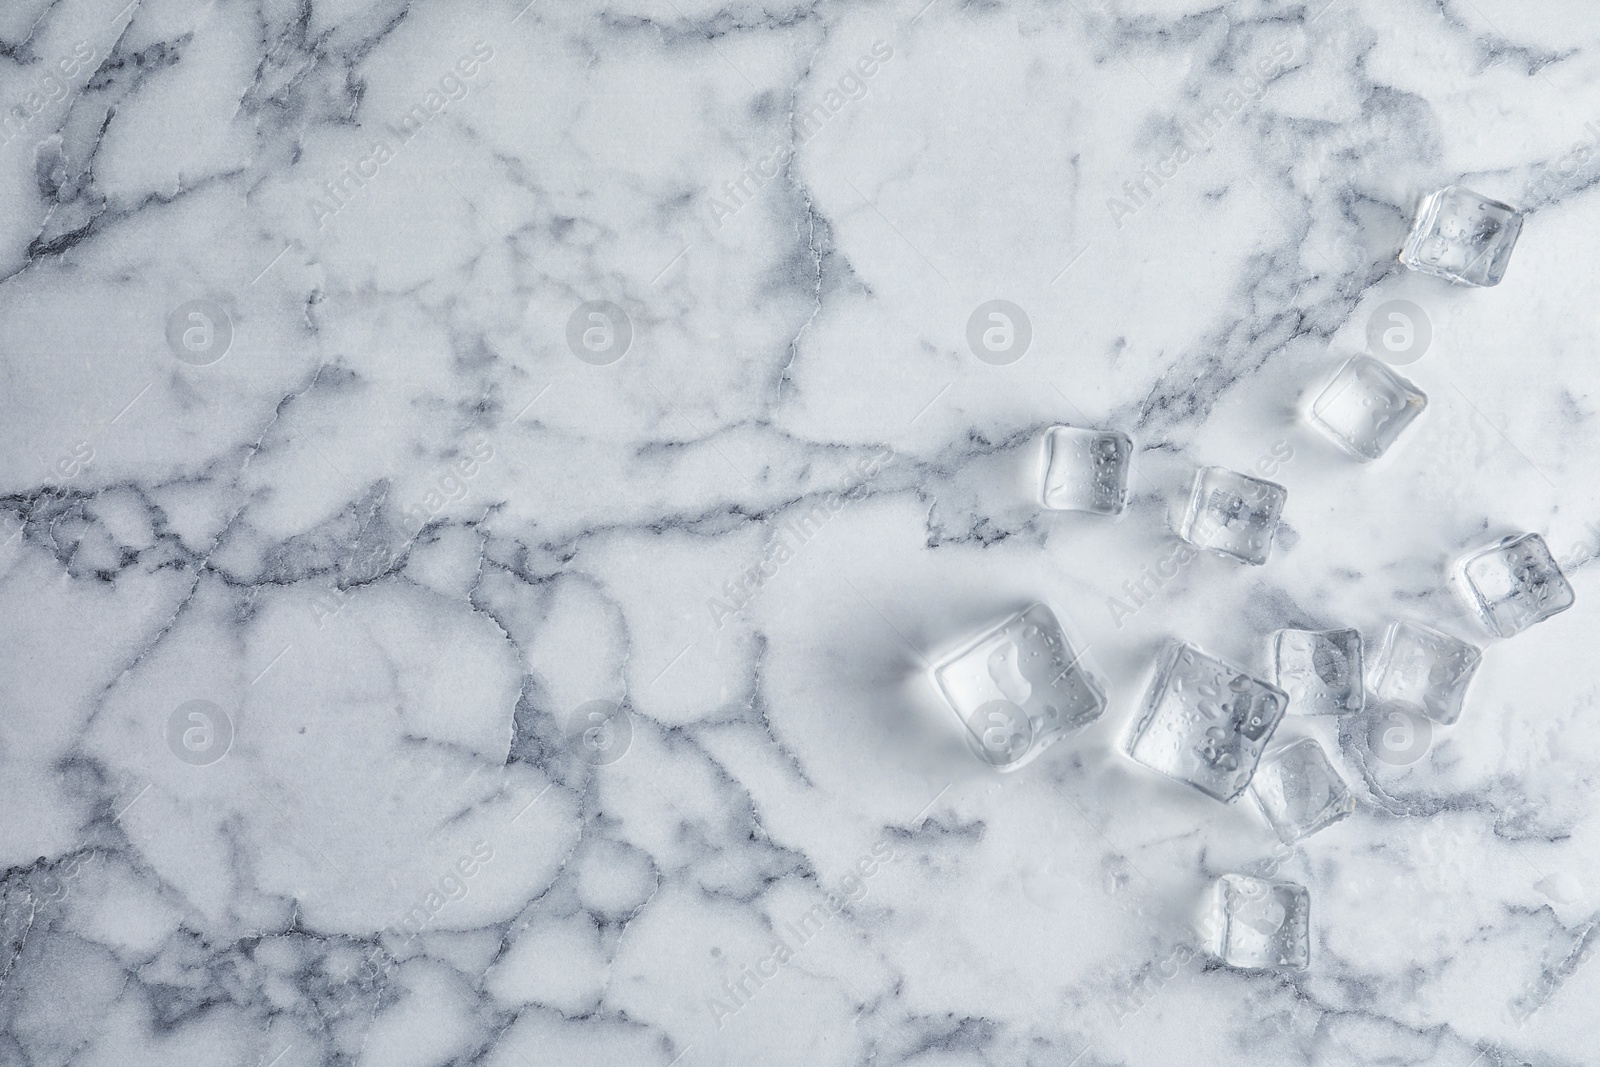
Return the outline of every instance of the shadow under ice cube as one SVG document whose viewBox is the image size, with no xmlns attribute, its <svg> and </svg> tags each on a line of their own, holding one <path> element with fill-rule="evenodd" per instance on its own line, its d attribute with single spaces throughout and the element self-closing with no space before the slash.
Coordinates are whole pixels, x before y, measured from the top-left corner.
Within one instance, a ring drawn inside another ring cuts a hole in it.
<svg viewBox="0 0 1600 1067">
<path fill-rule="evenodd" d="M 1250 787 L 1252 795 L 1282 842 L 1291 844 L 1350 815 L 1355 810 L 1355 800 L 1318 743 L 1311 738 L 1302 738 L 1265 754 Z"/>
<path fill-rule="evenodd" d="M 1303 886 L 1287 881 L 1270 881 L 1230 873 L 1219 878 L 1213 887 L 1208 920 L 1212 927 L 1211 951 L 1226 964 L 1235 968 L 1292 971 L 1305 970 L 1309 964 L 1309 893 Z"/>
<path fill-rule="evenodd" d="M 1130 437 L 1118 431 L 1102 431 L 1055 425 L 1044 434 L 1044 468 L 1040 502 L 1048 509 L 1080 511 L 1108 515 L 1119 515 L 1127 505 L 1129 469 L 1133 445 Z"/>
<path fill-rule="evenodd" d="M 1419 389 L 1378 360 L 1365 355 L 1357 355 L 1346 363 L 1312 404 L 1311 422 L 1348 454 L 1364 462 L 1372 461 L 1383 455 L 1405 429 L 1426 408 L 1427 398 Z"/>
<path fill-rule="evenodd" d="M 1495 286 L 1501 281 L 1524 219 L 1519 210 L 1460 186 L 1449 186 L 1423 199 L 1398 259 L 1407 268 L 1445 278 L 1453 283 L 1471 286 Z"/>
<path fill-rule="evenodd" d="M 1263 748 L 1289 703 L 1285 692 L 1189 644 L 1173 641 L 1164 650 L 1141 713 L 1124 746 L 1128 755 L 1139 763 L 1188 784 L 1224 803 L 1237 797 L 1250 782 Z"/>
<path fill-rule="evenodd" d="M 1103 685 L 1081 662 L 1082 653 L 1074 649 L 1053 612 L 1044 604 L 1035 604 L 980 635 L 933 666 L 935 682 L 961 722 L 980 757 L 999 770 L 1013 771 L 1069 733 L 1097 719 L 1107 706 Z"/>
<path fill-rule="evenodd" d="M 1576 595 L 1542 539 L 1537 533 L 1507 538 L 1467 558 L 1462 565 L 1463 576 L 1485 625 L 1496 636 L 1507 638 L 1572 606 Z"/>
<path fill-rule="evenodd" d="M 1254 565 L 1264 564 L 1288 493 L 1282 486 L 1221 467 L 1204 467 L 1197 473 L 1187 513 L 1179 533 L 1182 538 L 1194 545 Z"/>
<path fill-rule="evenodd" d="M 1354 629 L 1319 631 L 1285 629 L 1277 632 L 1274 641 L 1275 676 L 1278 685 L 1289 695 L 1289 711 L 1298 714 L 1340 714 L 1360 712 L 1364 705 L 1364 680 L 1361 635 Z"/>
<path fill-rule="evenodd" d="M 1373 692 L 1380 702 L 1396 702 L 1411 705 L 1435 722 L 1446 725 L 1453 723 L 1459 717 L 1467 688 L 1481 659 L 1481 651 L 1475 646 L 1412 621 L 1400 621 L 1391 624 L 1386 633 L 1373 672 Z"/>
</svg>

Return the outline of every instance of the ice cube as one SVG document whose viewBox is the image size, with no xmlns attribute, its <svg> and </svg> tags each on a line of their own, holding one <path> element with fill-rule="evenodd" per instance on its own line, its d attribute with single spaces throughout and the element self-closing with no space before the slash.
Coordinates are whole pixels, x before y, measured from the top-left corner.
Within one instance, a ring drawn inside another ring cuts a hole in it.
<svg viewBox="0 0 1600 1067">
<path fill-rule="evenodd" d="M 1197 473 L 1187 513 L 1179 533 L 1183 539 L 1199 547 L 1255 565 L 1263 564 L 1270 554 L 1272 539 L 1288 493 L 1282 486 L 1220 467 L 1204 467 Z"/>
<path fill-rule="evenodd" d="M 1576 596 L 1541 536 L 1532 533 L 1507 538 L 1468 557 L 1462 564 L 1462 575 L 1486 626 L 1496 637 L 1509 637 L 1572 606 Z"/>
<path fill-rule="evenodd" d="M 1355 809 L 1354 798 L 1318 743 L 1309 737 L 1287 743 L 1265 754 L 1250 787 L 1252 796 L 1284 844 L 1291 844 L 1350 815 Z"/>
<path fill-rule="evenodd" d="M 1142 710 L 1125 743 L 1125 751 L 1133 759 L 1157 771 L 1184 782 L 1221 801 L 1231 801 L 1248 786 L 1263 748 L 1289 702 L 1285 692 L 1189 644 L 1171 641 L 1161 656 Z"/>
<path fill-rule="evenodd" d="M 1524 220 L 1519 210 L 1460 186 L 1449 186 L 1423 199 L 1398 259 L 1407 268 L 1449 279 L 1452 283 L 1471 286 L 1494 286 L 1500 282 Z"/>
<path fill-rule="evenodd" d="M 1227 965 L 1239 968 L 1290 971 L 1305 970 L 1309 964 L 1309 894 L 1305 887 L 1290 881 L 1271 881 L 1238 874 L 1226 874 L 1213 885 L 1208 921 L 1212 931 L 1210 950 Z"/>
<path fill-rule="evenodd" d="M 1373 672 L 1373 693 L 1380 702 L 1397 702 L 1413 706 L 1433 721 L 1447 725 L 1456 721 L 1460 714 L 1465 693 L 1481 658 L 1478 647 L 1412 621 L 1392 622 L 1386 633 Z"/>
<path fill-rule="evenodd" d="M 1067 426 L 1055 426 L 1047 430 L 1043 439 L 1044 463 L 1041 500 L 1045 508 L 1118 515 L 1126 508 L 1132 440 L 1121 432 L 1084 429 Z"/>
<path fill-rule="evenodd" d="M 1289 695 L 1289 711 L 1298 714 L 1342 714 L 1362 711 L 1364 703 L 1364 680 L 1361 636 L 1355 629 L 1320 631 L 1285 629 L 1277 632 L 1274 641 L 1275 676 L 1278 685 Z"/>
<path fill-rule="evenodd" d="M 1107 706 L 1103 685 L 1081 661 L 1082 653 L 1075 650 L 1050 607 L 1037 603 L 984 632 L 933 666 L 934 679 L 983 760 L 1006 772 L 1018 768 L 1070 732 L 1097 719 Z"/>
<path fill-rule="evenodd" d="M 1427 406 L 1427 397 L 1411 383 L 1398 375 L 1382 362 L 1365 355 L 1357 355 L 1346 363 L 1312 404 L 1311 422 L 1348 454 L 1364 462 L 1377 459 L 1392 445 L 1401 433 Z"/>
</svg>

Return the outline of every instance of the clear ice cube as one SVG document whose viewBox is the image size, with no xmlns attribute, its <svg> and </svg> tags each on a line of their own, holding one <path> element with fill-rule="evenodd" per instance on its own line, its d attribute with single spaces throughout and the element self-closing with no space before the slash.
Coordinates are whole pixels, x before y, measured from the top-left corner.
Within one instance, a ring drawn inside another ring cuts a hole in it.
<svg viewBox="0 0 1600 1067">
<path fill-rule="evenodd" d="M 1286 629 L 1277 632 L 1274 639 L 1275 682 L 1289 695 L 1289 711 L 1298 714 L 1342 714 L 1362 711 L 1364 703 L 1364 679 L 1361 635 L 1354 629 L 1322 631 Z"/>
<path fill-rule="evenodd" d="M 1197 473 L 1187 513 L 1179 533 L 1182 538 L 1194 545 L 1253 565 L 1266 562 L 1287 494 L 1282 486 L 1220 467 L 1204 467 Z"/>
<path fill-rule="evenodd" d="M 1346 363 L 1312 404 L 1311 422 L 1348 454 L 1364 462 L 1377 459 L 1392 445 L 1404 429 L 1426 408 L 1427 398 L 1420 390 L 1380 361 L 1365 355 L 1357 355 Z"/>
<path fill-rule="evenodd" d="M 1481 651 L 1473 645 L 1415 622 L 1407 620 L 1392 623 L 1386 633 L 1373 672 L 1372 692 L 1380 702 L 1399 702 L 1416 708 L 1433 721 L 1447 725 L 1457 720 L 1472 676 L 1481 660 Z"/>
<path fill-rule="evenodd" d="M 1128 478 L 1133 445 L 1131 438 L 1121 432 L 1084 429 L 1067 426 L 1055 426 L 1046 431 L 1043 442 L 1044 462 L 1041 501 L 1046 508 L 1118 515 L 1125 509 L 1128 497 Z"/>
<path fill-rule="evenodd" d="M 1462 574 L 1480 615 L 1490 632 L 1502 638 L 1509 637 L 1572 606 L 1576 596 L 1541 536 L 1532 533 L 1509 537 L 1468 557 L 1462 565 Z"/>
<path fill-rule="evenodd" d="M 1460 186 L 1449 186 L 1423 199 L 1398 259 L 1407 268 L 1445 278 L 1453 283 L 1471 286 L 1494 286 L 1501 281 L 1524 219 L 1519 210 Z"/>
<path fill-rule="evenodd" d="M 1271 881 L 1230 873 L 1219 878 L 1213 887 L 1208 920 L 1212 930 L 1211 951 L 1226 964 L 1236 968 L 1292 971 L 1305 970 L 1309 964 L 1309 893 L 1304 886 L 1288 881 Z"/>
<path fill-rule="evenodd" d="M 937 685 L 963 725 L 981 758 L 996 768 L 1009 771 L 1022 766 L 1065 735 L 1099 718 L 1107 704 L 1103 685 L 1081 661 L 1082 653 L 1075 650 L 1050 607 L 1036 603 L 983 633 L 934 665 L 933 672 Z"/>
<path fill-rule="evenodd" d="M 1124 745 L 1129 756 L 1147 767 L 1189 784 L 1217 800 L 1231 801 L 1248 786 L 1264 746 L 1284 713 L 1289 697 L 1281 690 L 1189 644 L 1173 641 L 1163 651 L 1141 713 Z"/>
<path fill-rule="evenodd" d="M 1350 815 L 1355 810 L 1355 800 L 1319 744 L 1311 738 L 1301 738 L 1264 754 L 1250 787 L 1252 795 L 1273 829 L 1285 844 L 1291 844 Z"/>
</svg>

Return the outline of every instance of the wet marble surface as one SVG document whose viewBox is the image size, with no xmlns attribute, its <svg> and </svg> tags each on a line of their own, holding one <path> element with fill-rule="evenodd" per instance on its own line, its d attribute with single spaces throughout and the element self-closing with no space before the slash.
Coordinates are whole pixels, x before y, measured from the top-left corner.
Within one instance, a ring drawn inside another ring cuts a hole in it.
<svg viewBox="0 0 1600 1067">
<path fill-rule="evenodd" d="M 0 16 L 0 776 L 0 1064 L 806 1064 L 1589 1064 L 1600 882 L 1594 599 L 1600 516 L 1592 250 L 1600 214 L 1600 19 L 1589 5 L 1518 0 L 795 4 L 370 0 L 14 0 Z M 1263 676 L 1276 630 L 1359 628 L 1371 655 L 1391 621 L 1410 618 L 1484 648 L 1459 720 L 1287 714 L 1273 740 L 1316 737 L 1357 800 L 1355 814 L 1286 847 L 1246 797 L 1223 805 L 1120 754 L 1160 647 L 1176 638 Z M 937 656 L 1037 599 L 1056 609 L 1107 684 L 1106 713 L 1012 774 L 979 760 L 928 673 Z M 1458 289 L 1395 262 L 1418 200 L 1455 182 L 1528 212 L 1501 285 Z M 1280 974 L 1230 969 L 1207 957 L 1192 911 L 1227 873 L 1297 882 L 1309 891 L 1309 966 Z M 1505 641 L 1484 632 L 1452 572 L 1462 556 L 1524 531 L 1542 534 L 1577 592 L 1574 607 Z M 1428 408 L 1379 461 L 1356 463 L 1306 422 L 1303 409 L 1350 356 L 1371 349 L 1428 396 Z M 1119 429 L 1135 440 L 1129 506 L 1117 519 L 1041 507 L 1039 438 L 1053 424 Z M 1288 489 L 1268 560 L 1249 568 L 1177 539 L 1196 470 L 1214 465 Z"/>
</svg>

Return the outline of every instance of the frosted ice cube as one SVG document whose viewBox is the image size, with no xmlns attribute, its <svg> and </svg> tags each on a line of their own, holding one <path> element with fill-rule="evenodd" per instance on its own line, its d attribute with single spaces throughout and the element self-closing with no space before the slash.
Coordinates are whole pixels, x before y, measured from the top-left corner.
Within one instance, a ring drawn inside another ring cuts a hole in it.
<svg viewBox="0 0 1600 1067">
<path fill-rule="evenodd" d="M 1041 501 L 1045 507 L 1056 510 L 1084 511 L 1107 515 L 1119 515 L 1127 504 L 1129 469 L 1133 443 L 1127 435 L 1117 431 L 1102 431 L 1055 425 L 1047 430 L 1043 438 L 1044 461 Z"/>
<path fill-rule="evenodd" d="M 1448 725 L 1459 717 L 1467 687 L 1481 659 L 1481 651 L 1475 646 L 1412 621 L 1398 621 L 1389 625 L 1373 670 L 1373 693 L 1380 702 L 1395 701 L 1413 706 L 1435 722 Z"/>
<path fill-rule="evenodd" d="M 1383 363 L 1366 355 L 1357 355 L 1347 362 L 1312 404 L 1311 422 L 1348 454 L 1364 462 L 1378 458 L 1392 445 L 1404 429 L 1426 408 L 1427 398 L 1422 392 Z"/>
<path fill-rule="evenodd" d="M 1097 719 L 1107 706 L 1103 685 L 1081 661 L 1082 653 L 1075 651 L 1052 610 L 1036 603 L 983 633 L 934 665 L 934 679 L 984 760 L 1003 771 L 1015 770 L 1070 732 Z"/>
<path fill-rule="evenodd" d="M 1197 473 L 1186 517 L 1179 532 L 1181 537 L 1192 544 L 1256 566 L 1266 561 L 1287 493 L 1282 486 L 1220 467 L 1204 467 Z"/>
<path fill-rule="evenodd" d="M 1290 844 L 1350 815 L 1355 810 L 1355 800 L 1318 743 L 1311 738 L 1301 738 L 1265 754 L 1250 786 L 1251 793 L 1268 821 L 1285 844 Z"/>
<path fill-rule="evenodd" d="M 1289 695 L 1289 711 L 1298 714 L 1342 714 L 1362 711 L 1364 703 L 1364 679 L 1361 636 L 1355 629 L 1320 631 L 1285 629 L 1277 632 L 1274 639 L 1275 677 L 1278 685 Z"/>
<path fill-rule="evenodd" d="M 1263 748 L 1289 702 L 1285 692 L 1189 644 L 1171 641 L 1162 654 L 1142 710 L 1125 743 L 1126 754 L 1146 766 L 1188 784 L 1221 801 L 1231 801 L 1248 786 Z"/>
<path fill-rule="evenodd" d="M 1290 971 L 1305 970 L 1309 964 L 1309 894 L 1305 887 L 1289 881 L 1270 881 L 1237 874 L 1226 874 L 1213 885 L 1208 920 L 1212 928 L 1211 951 L 1225 963 L 1236 968 Z"/>
<path fill-rule="evenodd" d="M 1500 282 L 1524 220 L 1519 210 L 1460 186 L 1449 186 L 1423 199 L 1398 259 L 1407 268 L 1449 279 L 1452 283 L 1473 286 L 1494 286 Z"/>
<path fill-rule="evenodd" d="M 1463 577 L 1486 627 L 1497 636 L 1509 637 L 1572 606 L 1576 596 L 1541 536 L 1532 533 L 1507 538 L 1468 557 L 1462 565 Z"/>
</svg>

